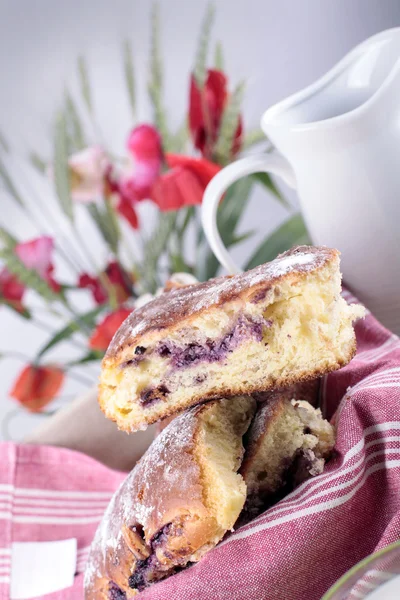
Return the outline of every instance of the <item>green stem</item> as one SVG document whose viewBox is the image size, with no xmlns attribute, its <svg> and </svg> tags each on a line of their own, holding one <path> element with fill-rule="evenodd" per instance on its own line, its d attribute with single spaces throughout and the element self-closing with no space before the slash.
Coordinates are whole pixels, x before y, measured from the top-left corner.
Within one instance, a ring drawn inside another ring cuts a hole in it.
<svg viewBox="0 0 400 600">
<path fill-rule="evenodd" d="M 68 371 L 68 376 L 77 381 L 85 385 L 93 386 L 94 383 L 96 383 L 96 379 L 89 379 L 79 374 L 73 373 L 71 371 L 72 367 Z"/>
</svg>

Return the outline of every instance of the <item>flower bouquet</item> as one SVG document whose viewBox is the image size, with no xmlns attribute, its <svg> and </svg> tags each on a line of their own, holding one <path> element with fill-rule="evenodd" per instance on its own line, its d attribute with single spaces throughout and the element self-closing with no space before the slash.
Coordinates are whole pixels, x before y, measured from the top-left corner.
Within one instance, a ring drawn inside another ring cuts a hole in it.
<svg viewBox="0 0 400 600">
<path fill-rule="evenodd" d="M 230 91 L 224 69 L 221 45 L 217 43 L 213 67 L 208 64 L 214 9 L 209 6 L 202 24 L 193 70 L 189 77 L 188 112 L 177 132 L 170 129 L 163 98 L 164 83 L 159 39 L 159 12 L 156 4 L 152 14 L 148 93 L 154 116 L 152 123 L 141 123 L 137 118 L 134 66 L 130 43 L 125 41 L 122 51 L 127 93 L 132 113 L 132 123 L 127 123 L 127 140 L 121 156 L 114 156 L 96 133 L 97 127 L 89 70 L 83 57 L 78 59 L 79 94 L 74 96 L 68 91 L 54 124 L 53 156 L 43 157 L 34 152 L 29 158 L 31 165 L 47 183 L 46 209 L 38 216 L 32 209 L 31 193 L 21 192 L 18 177 L 8 169 L 11 153 L 6 141 L 2 139 L 0 158 L 0 178 L 8 198 L 31 220 L 38 232 L 33 239 L 19 240 L 4 217 L 0 232 L 0 309 L 16 311 L 20 317 L 40 326 L 39 310 L 53 316 L 48 339 L 31 358 L 1 349 L 3 359 L 22 359 L 25 363 L 10 392 L 11 396 L 31 412 L 42 411 L 59 394 L 66 376 L 80 377 L 77 367 L 98 363 L 118 327 L 135 307 L 149 300 L 173 273 L 187 273 L 189 277 L 204 280 L 216 275 L 220 266 L 207 245 L 201 226 L 199 213 L 204 190 L 214 175 L 224 166 L 256 144 L 268 144 L 260 130 L 248 131 L 243 121 L 241 107 L 245 86 L 242 82 Z M 293 245 L 308 241 L 301 214 L 294 214 L 281 192 L 266 173 L 244 178 L 231 187 L 219 209 L 218 222 L 225 246 L 239 245 L 254 232 L 239 233 L 240 220 L 255 185 L 261 185 L 287 208 L 287 220 L 263 241 L 243 267 L 247 269 L 266 261 Z M 67 341 L 78 350 L 73 360 L 55 362 L 51 356 L 56 347 Z M 103 251 L 95 255 L 86 237 L 90 226 L 101 240 Z M 142 215 L 145 205 L 153 205 L 152 227 L 145 226 Z M 62 280 L 55 267 L 62 263 L 68 268 L 68 275 Z M 91 306 L 82 310 L 88 296 Z"/>
</svg>

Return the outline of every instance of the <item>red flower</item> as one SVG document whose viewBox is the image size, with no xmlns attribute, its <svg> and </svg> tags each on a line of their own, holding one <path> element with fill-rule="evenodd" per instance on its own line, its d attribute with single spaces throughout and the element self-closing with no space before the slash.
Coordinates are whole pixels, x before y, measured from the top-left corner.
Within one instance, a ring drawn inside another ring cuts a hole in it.
<svg viewBox="0 0 400 600">
<path fill-rule="evenodd" d="M 117 261 L 111 261 L 103 272 L 107 279 L 107 283 L 112 287 L 117 301 L 120 305 L 132 295 L 132 285 L 133 281 L 131 276 L 125 271 Z M 87 273 L 82 273 L 79 278 L 78 285 L 81 288 L 86 288 L 91 291 L 94 299 L 97 304 L 103 304 L 108 300 L 109 294 L 106 287 L 103 284 L 100 277 L 94 277 Z"/>
<path fill-rule="evenodd" d="M 63 371 L 59 367 L 50 365 L 42 366 L 27 365 L 19 375 L 12 388 L 10 395 L 32 412 L 40 412 L 59 392 L 65 377 Z"/>
<path fill-rule="evenodd" d="M 203 89 L 200 89 L 193 75 L 191 76 L 189 110 L 189 125 L 195 147 L 200 150 L 204 157 L 212 159 L 215 142 L 217 141 L 221 123 L 222 115 L 228 99 L 227 82 L 227 78 L 221 71 L 210 69 L 207 73 L 207 77 Z M 241 146 L 242 128 L 242 121 L 240 116 L 232 147 L 232 155 L 235 155 L 239 150 Z"/>
<path fill-rule="evenodd" d="M 132 294 L 132 287 L 133 279 L 121 266 L 117 261 L 111 261 L 108 265 L 105 270 L 105 274 L 106 274 L 110 283 L 113 287 L 116 294 L 117 299 L 118 303 L 122 303 L 129 298 Z"/>
<path fill-rule="evenodd" d="M 220 170 L 219 166 L 205 159 L 200 159 L 174 154 L 167 154 L 163 156 L 161 137 L 155 128 L 149 125 L 141 125 L 132 131 L 128 140 L 128 149 L 133 158 L 133 172 L 127 177 L 122 178 L 120 182 L 112 181 L 109 174 L 109 181 L 110 190 L 118 194 L 117 210 L 130 222 L 133 227 L 137 227 L 137 217 L 133 206 L 141 200 L 150 199 L 154 201 L 162 211 L 176 210 L 184 206 L 201 204 L 202 199 L 205 188 L 214 175 Z M 161 173 L 163 161 L 170 170 Z"/>
<path fill-rule="evenodd" d="M 171 170 L 160 176 L 155 183 L 152 189 L 151 197 L 162 211 L 172 210 L 176 210 L 184 206 L 201 204 L 205 188 L 214 175 L 220 170 L 219 166 L 205 159 L 197 159 L 185 156 L 171 154 L 167 154 L 166 159 L 167 163 Z"/>
<path fill-rule="evenodd" d="M 121 185 L 113 176 L 111 168 L 107 171 L 105 178 L 105 194 L 113 203 L 116 209 L 128 222 L 135 230 L 139 226 L 137 214 L 133 206 L 136 201 L 135 199 L 130 199 L 126 194 L 126 188 L 124 192 Z"/>
<path fill-rule="evenodd" d="M 133 229 L 138 229 L 139 225 L 138 217 L 133 205 L 133 202 L 130 201 L 128 197 L 124 195 L 121 191 L 117 201 L 117 205 L 116 207 L 118 212 L 126 219 Z"/>
<path fill-rule="evenodd" d="M 213 177 L 221 170 L 220 166 L 212 162 L 205 159 L 199 159 L 177 154 L 168 153 L 166 156 L 167 165 L 172 169 L 176 167 L 183 167 L 191 172 L 199 181 L 203 188 L 205 188 Z"/>
<path fill-rule="evenodd" d="M 16 276 L 11 273 L 4 267 L 0 272 L 0 300 L 3 299 L 8 303 L 14 307 L 18 312 L 23 312 L 24 308 L 22 304 L 22 300 L 25 289 L 23 285 L 19 282 Z"/>
<path fill-rule="evenodd" d="M 84 288 L 89 289 L 92 293 L 94 299 L 97 304 L 102 304 L 106 302 L 108 298 L 108 296 L 104 288 L 101 283 L 99 278 L 91 276 L 87 273 L 83 273 L 79 276 L 78 285 L 79 288 Z"/>
<path fill-rule="evenodd" d="M 47 282 L 52 289 L 56 292 L 60 291 L 61 287 L 53 278 L 52 274 L 54 269 L 51 259 L 52 252 L 54 247 L 54 242 L 52 238 L 47 236 L 42 236 L 27 242 L 16 244 L 15 252 L 18 257 L 28 269 L 35 270 L 39 275 L 43 279 Z"/>
<path fill-rule="evenodd" d="M 107 315 L 96 327 L 89 341 L 89 345 L 93 350 L 105 351 L 110 343 L 114 335 L 124 320 L 128 317 L 131 312 L 131 310 L 122 307 Z"/>
</svg>

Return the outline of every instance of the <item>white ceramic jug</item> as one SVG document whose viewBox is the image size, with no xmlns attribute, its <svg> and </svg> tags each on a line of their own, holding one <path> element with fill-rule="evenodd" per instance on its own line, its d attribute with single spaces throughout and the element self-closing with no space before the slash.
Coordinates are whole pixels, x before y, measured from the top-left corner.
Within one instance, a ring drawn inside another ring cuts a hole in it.
<svg viewBox="0 0 400 600">
<path fill-rule="evenodd" d="M 210 244 L 219 261 L 232 273 L 238 270 L 222 243 L 216 227 L 216 210 L 224 191 L 236 180 L 251 173 L 264 171 L 280 176 L 291 186 L 296 188 L 307 227 L 314 243 L 338 248 L 342 253 L 342 266 L 345 282 L 382 322 L 396 333 L 400 332 L 400 27 L 377 34 L 358 46 L 316 83 L 267 110 L 260 121 L 263 129 L 277 149 L 276 153 L 245 157 L 226 167 L 210 182 L 203 200 L 203 225 Z"/>
</svg>

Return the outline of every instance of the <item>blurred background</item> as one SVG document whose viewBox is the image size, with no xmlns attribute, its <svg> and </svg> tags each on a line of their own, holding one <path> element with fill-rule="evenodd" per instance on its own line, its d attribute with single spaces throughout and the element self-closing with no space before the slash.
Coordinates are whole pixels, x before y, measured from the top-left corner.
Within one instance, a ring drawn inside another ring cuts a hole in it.
<svg viewBox="0 0 400 600">
<path fill-rule="evenodd" d="M 20 179 L 25 195 L 37 210 L 46 201 L 47 187 L 24 161 L 33 150 L 42 156 L 51 154 L 54 119 L 67 87 L 76 89 L 76 63 L 78 55 L 85 55 L 91 80 L 94 109 L 100 128 L 99 136 L 116 154 L 124 148 L 127 133 L 134 125 L 124 87 L 124 76 L 121 58 L 121 40 L 131 40 L 136 82 L 138 123 L 151 120 L 151 109 L 146 92 L 149 58 L 151 3 L 133 0 L 71 0 L 64 2 L 50 0 L 1 0 L 0 39 L 0 79 L 2 83 L 0 129 L 12 150 L 8 165 L 15 178 Z M 396 0 L 338 0 L 334 2 L 278 0 L 217 0 L 215 22 L 211 36 L 212 43 L 221 41 L 224 54 L 224 69 L 232 89 L 239 80 L 247 80 L 242 112 L 245 131 L 257 127 L 263 111 L 271 105 L 315 80 L 324 73 L 355 45 L 376 32 L 400 25 L 400 3 Z M 187 108 L 190 70 L 192 70 L 199 28 L 207 6 L 207 1 L 161 0 L 159 4 L 161 29 L 160 40 L 164 71 L 165 105 L 171 127 L 178 127 Z M 232 249 L 236 260 L 248 257 L 259 241 L 282 222 L 286 212 L 278 202 L 273 202 L 262 188 L 256 188 L 241 220 L 241 231 L 257 228 L 256 235 Z M 22 351 L 32 356 L 48 337 L 47 332 L 24 320 L 5 307 L 0 307 L 1 353 Z M 12 230 L 16 237 L 24 239 L 38 235 L 31 220 L 0 191 L 1 211 L 0 224 Z M 22 364 L 4 356 L 0 363 L 0 422 L 16 404 L 7 394 Z M 96 381 L 97 367 L 92 365 L 80 369 L 81 380 L 69 380 L 62 391 L 66 400 Z M 9 431 L 18 440 L 43 417 L 20 413 L 10 424 Z M 81 233 L 96 256 L 102 252 L 98 239 L 85 221 L 80 221 Z M 146 229 L 151 228 L 154 211 L 144 206 L 140 213 Z M 52 316 L 43 314 L 43 321 L 51 326 Z M 59 350 L 61 357 L 68 355 L 68 346 Z M 57 273 L 63 274 L 64 265 L 56 263 Z M 297 197 L 284 190 L 295 206 Z M 83 307 L 90 306 L 90 301 L 82 298 Z"/>
</svg>

